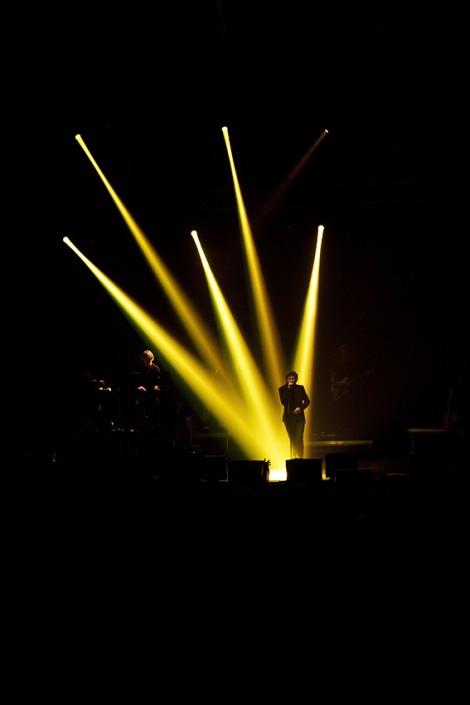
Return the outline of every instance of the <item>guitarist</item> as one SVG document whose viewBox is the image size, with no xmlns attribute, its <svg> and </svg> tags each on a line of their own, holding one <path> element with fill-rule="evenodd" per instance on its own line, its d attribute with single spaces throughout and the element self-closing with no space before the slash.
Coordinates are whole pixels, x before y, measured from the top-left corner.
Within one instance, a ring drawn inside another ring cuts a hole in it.
<svg viewBox="0 0 470 705">
<path fill-rule="evenodd" d="M 351 394 L 355 385 L 361 382 L 361 380 L 373 373 L 373 369 L 360 370 L 351 352 L 350 346 L 345 343 L 340 345 L 338 357 L 330 371 L 330 388 L 332 399 L 336 402 Z"/>
<path fill-rule="evenodd" d="M 329 378 L 331 403 L 328 407 L 330 416 L 328 422 L 336 436 L 349 439 L 369 437 L 376 421 L 376 410 L 377 396 L 368 382 L 375 370 L 365 368 L 363 361 L 358 358 L 352 346 L 347 343 L 342 343 L 338 348 L 334 359 L 329 369 Z"/>
</svg>

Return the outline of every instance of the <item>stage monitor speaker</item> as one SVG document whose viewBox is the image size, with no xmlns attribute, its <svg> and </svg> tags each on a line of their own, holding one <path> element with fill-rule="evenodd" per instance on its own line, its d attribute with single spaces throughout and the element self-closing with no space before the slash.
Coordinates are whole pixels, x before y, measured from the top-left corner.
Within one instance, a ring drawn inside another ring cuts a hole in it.
<svg viewBox="0 0 470 705">
<path fill-rule="evenodd" d="M 228 462 L 228 478 L 234 487 L 244 487 L 256 489 L 263 487 L 267 483 L 268 473 L 268 463 L 264 460 L 232 460 Z"/>
<path fill-rule="evenodd" d="M 286 462 L 286 482 L 296 484 L 306 484 L 311 485 L 321 483 L 322 479 L 322 463 L 321 459 L 288 459 Z"/>
</svg>

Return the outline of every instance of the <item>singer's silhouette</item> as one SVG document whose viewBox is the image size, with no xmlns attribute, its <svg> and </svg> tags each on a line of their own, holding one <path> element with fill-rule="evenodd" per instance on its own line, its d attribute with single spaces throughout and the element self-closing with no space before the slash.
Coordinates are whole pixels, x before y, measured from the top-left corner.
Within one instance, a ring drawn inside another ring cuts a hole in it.
<svg viewBox="0 0 470 705">
<path fill-rule="evenodd" d="M 291 458 L 303 458 L 304 452 L 304 443 L 303 439 L 306 420 L 304 411 L 311 403 L 304 386 L 297 384 L 298 376 L 297 372 L 293 370 L 286 373 L 286 383 L 279 388 L 279 395 L 281 403 L 284 408 L 282 419 L 285 425 L 290 441 L 290 452 Z"/>
</svg>

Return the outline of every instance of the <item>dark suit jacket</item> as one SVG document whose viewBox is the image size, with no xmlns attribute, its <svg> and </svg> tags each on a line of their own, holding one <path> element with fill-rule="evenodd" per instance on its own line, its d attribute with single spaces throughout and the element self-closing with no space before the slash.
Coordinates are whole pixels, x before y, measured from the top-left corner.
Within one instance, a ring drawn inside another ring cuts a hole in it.
<svg viewBox="0 0 470 705">
<path fill-rule="evenodd" d="M 305 422 L 305 416 L 304 411 L 310 404 L 310 400 L 303 385 L 296 384 L 290 390 L 287 383 L 279 388 L 279 395 L 281 403 L 284 407 L 283 418 L 285 422 L 287 418 L 291 421 L 301 421 Z M 296 407 L 300 407 L 301 413 L 296 415 L 293 412 Z"/>
</svg>

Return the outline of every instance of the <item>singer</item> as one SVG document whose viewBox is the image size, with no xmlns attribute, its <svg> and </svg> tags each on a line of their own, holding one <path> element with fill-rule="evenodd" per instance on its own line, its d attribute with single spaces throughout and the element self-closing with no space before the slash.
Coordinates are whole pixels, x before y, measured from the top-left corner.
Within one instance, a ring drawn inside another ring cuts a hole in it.
<svg viewBox="0 0 470 705">
<path fill-rule="evenodd" d="M 304 452 L 304 432 L 306 420 L 304 411 L 310 404 L 310 400 L 303 385 L 297 384 L 298 379 L 298 375 L 296 371 L 292 370 L 286 374 L 286 383 L 279 388 L 279 395 L 282 406 L 284 407 L 282 420 L 286 428 L 290 443 L 290 452 L 291 458 L 303 458 Z"/>
</svg>

